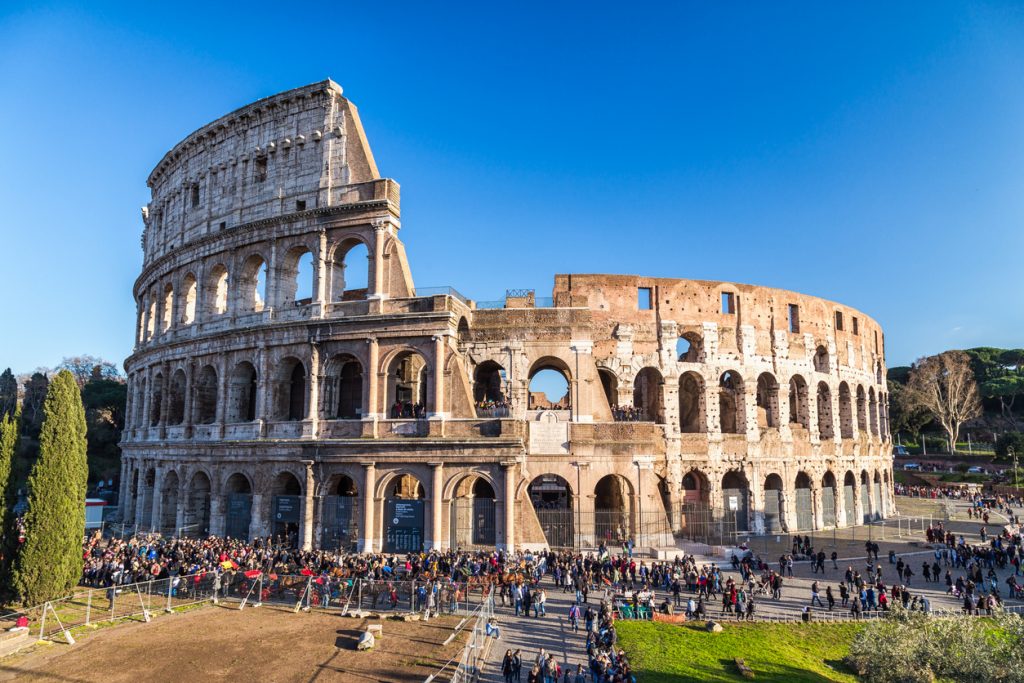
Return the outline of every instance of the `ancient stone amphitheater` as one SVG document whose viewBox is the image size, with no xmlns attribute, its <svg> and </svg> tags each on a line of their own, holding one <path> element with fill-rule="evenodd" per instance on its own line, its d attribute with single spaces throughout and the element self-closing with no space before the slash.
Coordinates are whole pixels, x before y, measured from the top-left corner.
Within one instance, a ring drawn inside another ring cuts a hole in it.
<svg viewBox="0 0 1024 683">
<path fill-rule="evenodd" d="M 418 289 L 401 240 L 399 183 L 380 177 L 356 109 L 329 80 L 256 101 L 197 130 L 169 151 L 148 177 L 153 199 L 144 210 L 143 267 L 133 290 L 139 308 L 135 352 L 125 361 L 130 393 L 120 489 L 125 521 L 170 534 L 281 535 L 304 546 L 397 552 L 425 547 L 588 547 L 632 539 L 640 548 L 672 546 L 679 537 L 721 543 L 766 533 L 820 530 L 857 524 L 894 511 L 882 331 L 872 318 L 846 306 L 789 291 L 731 283 L 614 275 L 556 275 L 550 299 L 510 289 L 501 301 L 475 302 L 451 288 Z"/>
</svg>

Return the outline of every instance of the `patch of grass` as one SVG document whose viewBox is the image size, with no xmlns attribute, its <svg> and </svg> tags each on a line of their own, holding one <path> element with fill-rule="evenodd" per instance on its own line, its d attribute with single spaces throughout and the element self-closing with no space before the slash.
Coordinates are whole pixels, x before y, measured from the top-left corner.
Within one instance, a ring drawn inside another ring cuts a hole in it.
<svg viewBox="0 0 1024 683">
<path fill-rule="evenodd" d="M 744 681 L 734 663 L 734 658 L 741 658 L 754 672 L 758 681 L 799 682 L 837 681 L 853 683 L 858 679 L 842 660 L 848 653 L 849 644 L 862 626 L 850 623 L 832 624 L 723 624 L 725 630 L 720 634 L 707 633 L 702 624 L 675 625 L 638 621 L 618 621 L 616 625 L 620 645 L 627 653 L 639 680 L 645 683 L 680 683 L 686 681 Z"/>
</svg>

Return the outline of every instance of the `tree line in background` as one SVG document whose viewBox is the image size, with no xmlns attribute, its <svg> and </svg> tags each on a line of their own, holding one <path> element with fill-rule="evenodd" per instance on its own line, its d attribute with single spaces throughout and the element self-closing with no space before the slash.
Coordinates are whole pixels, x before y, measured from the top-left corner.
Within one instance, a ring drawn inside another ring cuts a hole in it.
<svg viewBox="0 0 1024 683">
<path fill-rule="evenodd" d="M 82 565 L 81 545 L 84 532 L 87 486 L 117 477 L 120 466 L 120 439 L 125 420 L 126 386 L 122 375 L 114 364 L 89 355 L 64 358 L 54 370 L 43 368 L 18 377 L 8 369 L 0 374 L 0 519 L 0 596 L 32 605 L 67 594 L 80 580 Z"/>
<path fill-rule="evenodd" d="M 86 417 L 82 399 L 82 390 L 71 371 L 62 368 L 47 384 L 41 404 L 32 408 L 38 416 L 38 429 L 35 433 L 36 453 L 26 480 L 27 503 L 23 514 L 16 517 L 13 510 L 18 485 L 13 476 L 13 467 L 25 429 L 25 405 L 4 392 L 0 405 L 0 494 L 3 498 L 0 508 L 0 529 L 2 533 L 0 552 L 0 588 L 6 598 L 18 600 L 25 604 L 36 604 L 68 594 L 81 578 L 83 559 L 81 547 L 85 528 L 85 504 L 88 474 Z M 10 388 L 9 371 L 3 375 L 1 386 L 6 393 Z"/>
<path fill-rule="evenodd" d="M 890 398 L 890 424 L 892 432 L 906 434 L 914 440 L 920 439 L 927 430 L 944 432 L 950 454 L 956 452 L 962 431 L 968 427 L 980 438 L 994 443 L 996 454 L 1005 457 L 1012 447 L 1018 455 L 1024 455 L 1018 444 L 1024 445 L 1024 435 L 1020 431 L 1024 401 L 1016 401 L 1024 392 L 1024 349 L 1000 349 L 987 346 L 963 350 L 952 350 L 919 359 L 912 366 L 890 368 L 887 379 Z"/>
</svg>

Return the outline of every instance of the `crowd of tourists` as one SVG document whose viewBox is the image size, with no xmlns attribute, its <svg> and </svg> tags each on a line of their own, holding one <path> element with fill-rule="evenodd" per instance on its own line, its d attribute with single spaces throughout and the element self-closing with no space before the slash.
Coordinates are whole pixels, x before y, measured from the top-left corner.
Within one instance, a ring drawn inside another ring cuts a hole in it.
<svg viewBox="0 0 1024 683">
<path fill-rule="evenodd" d="M 511 403 L 503 399 L 501 400 L 483 400 L 475 403 L 475 409 L 477 417 L 507 418 L 511 416 Z"/>
<path fill-rule="evenodd" d="M 426 410 L 424 404 L 420 402 L 415 403 L 406 401 L 405 402 L 396 400 L 390 409 L 389 414 L 391 419 L 422 419 L 426 418 Z"/>
<path fill-rule="evenodd" d="M 619 406 L 617 405 L 612 407 L 612 413 L 614 421 L 621 422 L 639 422 L 648 420 L 646 413 L 642 408 L 631 406 Z"/>
</svg>

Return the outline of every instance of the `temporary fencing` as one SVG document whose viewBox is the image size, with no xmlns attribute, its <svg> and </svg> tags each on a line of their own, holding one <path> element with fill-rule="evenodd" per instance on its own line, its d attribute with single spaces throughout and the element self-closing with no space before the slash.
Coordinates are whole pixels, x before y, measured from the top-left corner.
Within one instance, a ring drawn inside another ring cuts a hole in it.
<svg viewBox="0 0 1024 683">
<path fill-rule="evenodd" d="M 498 636 L 497 627 L 491 624 L 494 617 L 494 598 L 492 589 L 488 588 L 484 591 L 483 600 L 470 615 L 468 619 L 461 623 L 449 638 L 449 642 L 457 636 L 459 632 L 470 620 L 475 619 L 465 645 L 461 651 L 457 663 L 454 657 L 437 671 L 426 678 L 425 683 L 429 683 L 445 675 L 454 664 L 450 679 L 450 683 L 477 683 L 480 679 L 484 664 L 488 658 L 490 647 Z"/>
<path fill-rule="evenodd" d="M 357 579 L 307 575 L 283 575 L 253 571 L 226 571 L 218 575 L 212 572 L 163 578 L 99 588 L 80 587 L 72 595 L 20 610 L 0 615 L 0 628 L 7 629 L 16 626 L 20 616 L 27 620 L 27 635 L 33 640 L 51 640 L 73 644 L 75 629 L 124 620 L 149 621 L 155 613 L 205 603 L 237 603 L 240 608 L 265 604 L 290 607 L 296 611 L 337 609 L 346 614 L 365 612 L 392 613 L 421 612 L 428 616 L 475 613 L 486 601 L 490 591 L 487 583 L 452 582 L 446 579 L 426 580 L 393 580 Z"/>
</svg>

